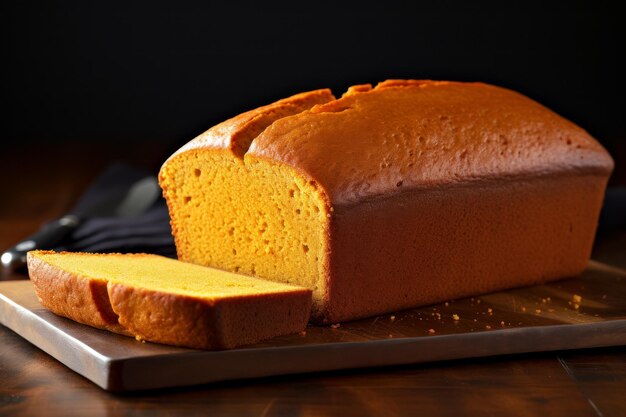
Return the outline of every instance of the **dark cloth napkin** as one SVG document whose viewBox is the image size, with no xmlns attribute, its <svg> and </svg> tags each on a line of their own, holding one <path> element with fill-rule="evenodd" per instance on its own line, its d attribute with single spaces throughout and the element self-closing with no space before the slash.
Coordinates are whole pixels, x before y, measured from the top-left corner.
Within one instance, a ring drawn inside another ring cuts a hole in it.
<svg viewBox="0 0 626 417">
<path fill-rule="evenodd" d="M 140 252 L 156 254 L 176 258 L 176 251 L 169 221 L 169 213 L 164 199 L 160 196 L 147 210 L 140 214 L 134 216 L 118 217 L 93 217 L 85 219 L 70 235 L 53 249 L 57 251 L 75 251 L 108 253 L 112 252 L 127 253 L 136 253 Z M 142 171 L 135 167 L 115 164 L 116 175 L 109 180 L 117 183 L 125 180 L 129 182 L 136 180 Z M 88 200 L 101 198 L 92 190 L 83 195 L 79 201 L 83 204 L 90 204 Z M 101 180 L 96 186 L 104 188 L 115 185 Z M 144 176 L 150 175 L 146 170 Z"/>
</svg>

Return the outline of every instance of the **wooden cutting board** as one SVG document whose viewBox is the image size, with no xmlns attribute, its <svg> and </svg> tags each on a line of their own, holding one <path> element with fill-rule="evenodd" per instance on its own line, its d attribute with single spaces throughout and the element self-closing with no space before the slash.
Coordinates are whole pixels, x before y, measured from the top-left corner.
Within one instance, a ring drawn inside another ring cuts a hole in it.
<svg viewBox="0 0 626 417">
<path fill-rule="evenodd" d="M 141 342 L 79 324 L 51 313 L 39 305 L 30 281 L 0 282 L 0 322 L 75 371 L 107 390 L 120 391 L 140 390 L 189 385 L 226 380 L 365 367 L 394 365 L 528 352 L 596 347 L 626 344 L 626 271 L 592 261 L 586 271 L 579 277 L 549 284 L 506 291 L 341 324 L 330 327 L 311 326 L 302 334 L 279 337 L 265 342 L 228 351 L 209 352 Z"/>
</svg>

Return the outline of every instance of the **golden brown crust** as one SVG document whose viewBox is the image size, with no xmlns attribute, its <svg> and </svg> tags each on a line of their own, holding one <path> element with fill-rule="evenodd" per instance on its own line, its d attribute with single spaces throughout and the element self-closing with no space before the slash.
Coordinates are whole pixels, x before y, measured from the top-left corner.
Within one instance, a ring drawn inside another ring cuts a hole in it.
<svg viewBox="0 0 626 417">
<path fill-rule="evenodd" d="M 310 111 L 275 121 L 253 141 L 247 156 L 261 158 L 288 165 L 306 173 L 325 189 L 334 205 L 351 204 L 378 197 L 385 197 L 412 189 L 499 178 L 528 177 L 552 173 L 579 172 L 609 174 L 613 167 L 612 159 L 602 146 L 582 129 L 521 94 L 501 88 L 480 83 L 441 82 L 417 80 L 389 80 L 370 90 L 359 85 L 340 99 L 316 106 Z"/>
<path fill-rule="evenodd" d="M 107 281 L 88 278 L 66 271 L 60 270 L 46 262 L 37 255 L 55 253 L 51 251 L 32 251 L 27 254 L 27 263 L 30 279 L 33 283 L 38 299 L 43 306 L 56 314 L 90 326 L 111 331 L 116 333 L 130 335 L 126 329 L 117 322 L 117 316 L 112 310 L 109 302 L 104 296 L 107 292 Z"/>
<path fill-rule="evenodd" d="M 337 211 L 332 224 L 332 243 L 329 297 L 325 315 L 314 317 L 314 321 L 331 323 L 486 293 L 519 286 L 532 285 L 580 274 L 586 266 L 590 256 L 597 221 L 606 183 L 606 176 L 588 175 L 549 176 L 510 183 L 488 182 L 423 190 L 419 195 L 407 193 Z"/>
<path fill-rule="evenodd" d="M 109 294 L 113 308 L 120 317 L 120 323 L 139 339 L 166 344 L 213 350 L 218 349 L 228 349 L 261 341 L 268 338 L 302 331 L 308 322 L 311 300 L 310 291 L 302 291 L 279 294 L 266 294 L 257 296 L 233 297 L 212 302 L 211 301 L 109 283 Z"/>
</svg>

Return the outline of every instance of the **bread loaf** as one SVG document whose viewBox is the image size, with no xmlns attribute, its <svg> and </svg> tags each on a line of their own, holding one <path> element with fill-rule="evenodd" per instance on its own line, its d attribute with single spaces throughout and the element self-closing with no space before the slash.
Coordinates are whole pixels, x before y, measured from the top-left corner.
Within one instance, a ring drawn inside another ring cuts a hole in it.
<svg viewBox="0 0 626 417">
<path fill-rule="evenodd" d="M 311 290 L 262 280 L 186 263 L 154 255 L 140 254 L 123 254 L 56 253 L 49 251 L 30 251 L 27 256 L 29 274 L 42 305 L 57 314 L 91 326 L 153 342 L 204 349 L 225 349 L 256 342 L 276 336 L 303 331 L 309 319 L 311 300 Z"/>
<path fill-rule="evenodd" d="M 159 180 L 169 207 L 178 256 L 181 260 L 311 288 L 313 292 L 313 321 L 325 323 L 343 321 L 501 289 L 539 283 L 579 274 L 588 262 L 607 179 L 613 168 L 613 161 L 600 144 L 580 128 L 527 97 L 506 89 L 480 83 L 392 80 L 375 86 L 358 85 L 336 100 L 327 89 L 304 93 L 242 114 L 213 127 L 181 148 L 163 164 Z"/>
</svg>

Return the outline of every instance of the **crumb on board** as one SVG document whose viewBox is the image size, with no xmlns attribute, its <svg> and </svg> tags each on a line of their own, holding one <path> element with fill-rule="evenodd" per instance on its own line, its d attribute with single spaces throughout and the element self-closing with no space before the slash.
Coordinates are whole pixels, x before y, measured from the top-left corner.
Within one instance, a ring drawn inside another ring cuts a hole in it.
<svg viewBox="0 0 626 417">
<path fill-rule="evenodd" d="M 307 332 L 306 331 L 302 331 L 298 333 L 300 334 L 299 335 L 302 337 L 306 336 Z"/>
<path fill-rule="evenodd" d="M 456 314 L 453 314 L 452 316 L 453 320 L 457 321 L 461 318 Z"/>
<path fill-rule="evenodd" d="M 576 302 L 568 301 L 568 304 L 573 308 L 576 310 L 578 310 L 580 306 L 580 304 Z"/>
<path fill-rule="evenodd" d="M 577 304 L 580 304 L 582 302 L 582 298 L 581 296 L 577 294 L 573 294 L 572 299 L 573 302 Z"/>
<path fill-rule="evenodd" d="M 445 302 L 445 304 L 444 304 L 446 307 L 449 306 L 449 302 Z"/>
<path fill-rule="evenodd" d="M 503 321 L 501 321 L 500 324 L 501 326 L 505 326 L 505 322 Z"/>
<path fill-rule="evenodd" d="M 428 333 L 431 334 L 435 334 L 435 330 L 431 328 L 429 330 L 428 328 Z"/>
<path fill-rule="evenodd" d="M 491 326 L 489 325 L 485 325 L 485 329 L 490 330 L 491 328 Z"/>
<path fill-rule="evenodd" d="M 522 306 L 521 309 L 522 312 L 526 312 L 526 307 L 524 306 Z"/>
<path fill-rule="evenodd" d="M 388 338 L 393 338 L 393 334 L 388 334 Z"/>
<path fill-rule="evenodd" d="M 602 297 L 603 300 L 607 298 L 607 295 L 605 294 L 603 294 Z"/>
<path fill-rule="evenodd" d="M 488 308 L 487 311 L 490 315 L 494 313 L 493 312 L 492 308 Z"/>
<path fill-rule="evenodd" d="M 340 327 L 342 325 L 339 323 L 335 323 L 337 324 L 333 324 L 330 326 L 332 329 L 336 329 Z"/>
<path fill-rule="evenodd" d="M 535 309 L 535 313 L 538 314 L 542 313 L 541 312 L 541 309 Z"/>
<path fill-rule="evenodd" d="M 393 321 L 391 322 L 395 321 L 396 317 L 395 315 L 391 315 L 390 317 L 390 321 Z"/>
</svg>

